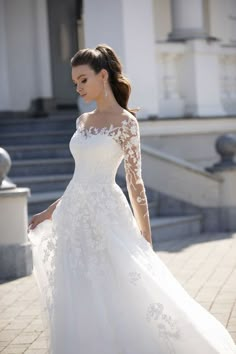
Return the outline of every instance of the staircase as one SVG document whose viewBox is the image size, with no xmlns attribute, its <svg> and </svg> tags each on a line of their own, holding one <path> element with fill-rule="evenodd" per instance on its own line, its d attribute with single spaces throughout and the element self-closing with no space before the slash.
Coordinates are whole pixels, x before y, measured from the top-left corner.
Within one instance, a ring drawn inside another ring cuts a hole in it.
<svg viewBox="0 0 236 354">
<path fill-rule="evenodd" d="M 74 168 L 74 161 L 69 150 L 69 141 L 75 129 L 76 112 L 70 112 L 62 114 L 52 115 L 48 117 L 5 119 L 0 119 L 0 145 L 7 150 L 11 157 L 12 161 L 12 167 L 8 175 L 17 186 L 30 188 L 31 192 L 28 203 L 28 207 L 29 217 L 34 214 L 43 210 L 47 207 L 62 195 L 73 174 Z M 172 239 L 176 237 L 199 233 L 201 229 L 201 215 L 179 216 L 168 216 L 162 217 L 158 216 L 158 193 L 151 188 L 146 187 L 153 238 L 153 242 L 165 238 Z M 117 176 L 117 182 L 123 190 L 129 201 L 124 176 Z"/>
<path fill-rule="evenodd" d="M 29 198 L 28 207 L 29 215 L 39 212 L 47 207 L 62 195 L 63 192 L 72 176 L 74 168 L 74 161 L 70 153 L 68 144 L 75 128 L 75 121 L 76 113 L 71 112 L 66 115 L 61 115 L 39 118 L 29 118 L 0 120 L 0 138 L 1 146 L 7 150 L 11 157 L 12 161 L 12 165 L 9 176 L 17 186 L 30 188 L 32 194 Z"/>
</svg>

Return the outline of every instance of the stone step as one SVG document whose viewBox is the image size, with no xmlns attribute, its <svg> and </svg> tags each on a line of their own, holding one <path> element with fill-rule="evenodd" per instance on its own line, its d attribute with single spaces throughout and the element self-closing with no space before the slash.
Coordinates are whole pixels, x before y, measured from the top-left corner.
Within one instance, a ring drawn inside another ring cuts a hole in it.
<svg viewBox="0 0 236 354">
<path fill-rule="evenodd" d="M 200 234 L 202 230 L 202 217 L 199 213 L 195 215 L 188 216 L 168 217 L 152 217 L 150 221 L 152 230 L 152 238 L 154 243 L 158 244 L 159 241 L 168 240 L 172 240 L 184 237 L 187 237 L 191 235 Z"/>
<path fill-rule="evenodd" d="M 74 161 L 72 157 L 71 158 L 41 159 L 34 159 L 15 161 L 12 162 L 12 166 L 8 176 L 11 178 L 13 177 L 28 176 L 52 175 L 58 174 L 73 173 L 74 169 Z"/>
<path fill-rule="evenodd" d="M 72 174 L 57 174 L 53 175 L 45 175 L 27 176 L 13 177 L 12 180 L 18 187 L 25 187 L 30 188 L 32 194 L 34 193 L 56 191 L 60 191 L 58 190 L 64 191 L 67 186 L 69 182 L 72 177 Z"/>
<path fill-rule="evenodd" d="M 12 145 L 14 142 L 14 145 L 18 145 L 45 144 L 51 144 L 60 143 L 69 144 L 69 142 L 73 134 L 73 130 L 65 129 L 66 130 L 58 131 L 49 130 L 45 131 L 41 131 L 17 132 L 5 133 L 5 134 L 1 132 L 0 135 L 1 146 L 5 146 Z"/>
<path fill-rule="evenodd" d="M 32 159 L 45 158 L 71 157 L 71 152 L 70 152 L 68 144 L 34 144 L 30 145 L 18 145 L 4 146 L 4 148 L 9 154 L 12 160 Z"/>
<path fill-rule="evenodd" d="M 25 132 L 42 131 L 46 131 L 51 130 L 55 131 L 60 130 L 64 130 L 66 126 L 69 130 L 69 128 L 73 130 L 75 127 L 76 121 L 76 117 L 72 119 L 71 118 L 55 119 L 48 118 L 34 119 L 30 119 L 14 120 L 14 122 L 10 122 L 10 118 L 8 122 L 2 121 L 0 121 L 0 132 L 6 134 L 17 132 L 21 132 L 21 133 Z"/>
</svg>

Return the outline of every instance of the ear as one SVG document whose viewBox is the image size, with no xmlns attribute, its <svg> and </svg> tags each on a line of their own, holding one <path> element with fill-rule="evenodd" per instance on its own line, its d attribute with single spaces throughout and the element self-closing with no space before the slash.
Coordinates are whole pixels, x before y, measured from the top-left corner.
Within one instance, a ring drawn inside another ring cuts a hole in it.
<svg viewBox="0 0 236 354">
<path fill-rule="evenodd" d="M 102 68 L 100 72 L 101 74 L 101 78 L 104 80 L 108 80 L 109 74 L 108 76 L 108 71 L 107 70 L 103 68 L 103 70 Z"/>
</svg>

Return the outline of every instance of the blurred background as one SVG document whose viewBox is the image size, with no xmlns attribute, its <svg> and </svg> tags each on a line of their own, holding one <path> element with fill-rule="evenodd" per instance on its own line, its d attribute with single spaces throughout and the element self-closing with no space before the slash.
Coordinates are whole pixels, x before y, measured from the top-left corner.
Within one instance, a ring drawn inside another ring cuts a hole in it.
<svg viewBox="0 0 236 354">
<path fill-rule="evenodd" d="M 236 0 L 66 0 L 0 0 L 0 93 L 0 112 L 24 112 L 39 113 L 71 108 L 76 108 L 76 97 L 71 80 L 69 60 L 78 49 L 95 46 L 99 43 L 106 43 L 113 47 L 123 62 L 124 70 L 134 85 L 130 105 L 141 107 L 140 118 L 146 118 L 153 115 L 159 117 L 222 116 L 236 114 Z"/>
</svg>

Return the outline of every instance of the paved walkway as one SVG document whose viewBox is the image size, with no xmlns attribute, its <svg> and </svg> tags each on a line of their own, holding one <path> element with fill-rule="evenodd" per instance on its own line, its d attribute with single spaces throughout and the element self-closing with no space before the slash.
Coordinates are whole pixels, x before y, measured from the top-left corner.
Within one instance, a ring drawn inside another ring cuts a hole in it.
<svg viewBox="0 0 236 354">
<path fill-rule="evenodd" d="M 158 245 L 158 251 L 160 256 L 177 278 L 191 295 L 224 324 L 236 342 L 236 234 L 224 234 L 212 235 L 206 234 L 191 238 L 166 242 L 162 242 Z M 33 275 L 1 284 L 0 285 L 0 353 L 17 354 L 15 353 L 42 354 L 47 353 L 46 346 L 46 337 L 44 333 L 40 316 L 40 305 L 38 299 L 38 292 Z"/>
</svg>

